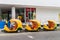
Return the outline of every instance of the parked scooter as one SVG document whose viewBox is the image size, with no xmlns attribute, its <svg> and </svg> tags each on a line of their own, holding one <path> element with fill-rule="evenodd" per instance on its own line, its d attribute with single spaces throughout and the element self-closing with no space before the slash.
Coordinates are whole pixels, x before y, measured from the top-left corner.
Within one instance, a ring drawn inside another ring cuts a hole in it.
<svg viewBox="0 0 60 40">
<path fill-rule="evenodd" d="M 57 26 L 56 22 L 53 20 L 48 20 L 48 25 L 44 24 L 43 29 L 44 30 L 51 31 L 56 30 Z"/>
<path fill-rule="evenodd" d="M 37 20 L 30 20 L 31 23 L 32 21 L 32 25 L 29 26 L 27 23 L 25 29 L 27 31 L 40 31 L 41 27 L 41 25 L 39 21 Z"/>
<path fill-rule="evenodd" d="M 30 26 L 30 24 L 26 24 L 25 28 L 24 26 L 23 28 L 22 23 L 19 19 L 12 19 L 9 21 L 10 23 L 8 26 L 7 23 L 4 27 L 4 31 L 7 32 L 21 32 L 22 30 L 29 31 L 40 31 L 41 29 L 41 23 L 37 20 L 30 20 L 31 24 Z M 43 30 L 53 31 L 54 30 L 57 28 L 57 25 L 55 21 L 53 20 L 48 20 L 48 25 L 45 24 L 43 27 Z"/>
<path fill-rule="evenodd" d="M 21 31 L 23 27 L 22 26 L 22 22 L 20 20 L 16 19 L 11 19 L 10 22 L 10 27 L 7 26 L 9 25 L 5 25 L 4 27 L 4 31 L 7 32 L 21 32 Z"/>
</svg>

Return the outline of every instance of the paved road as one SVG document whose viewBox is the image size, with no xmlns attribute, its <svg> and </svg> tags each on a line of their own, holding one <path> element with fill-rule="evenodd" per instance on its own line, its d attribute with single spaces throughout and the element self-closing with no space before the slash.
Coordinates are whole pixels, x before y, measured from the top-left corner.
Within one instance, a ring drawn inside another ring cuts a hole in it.
<svg viewBox="0 0 60 40">
<path fill-rule="evenodd" d="M 1 33 L 0 36 L 0 40 L 60 40 L 60 31 L 45 31 L 41 32 L 29 32 L 17 33 Z"/>
</svg>

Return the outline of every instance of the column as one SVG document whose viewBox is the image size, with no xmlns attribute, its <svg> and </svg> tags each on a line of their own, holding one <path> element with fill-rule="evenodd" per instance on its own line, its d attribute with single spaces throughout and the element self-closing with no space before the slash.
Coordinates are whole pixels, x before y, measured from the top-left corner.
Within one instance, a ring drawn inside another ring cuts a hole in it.
<svg viewBox="0 0 60 40">
<path fill-rule="evenodd" d="M 25 14 L 24 12 L 24 18 L 26 24 L 26 7 L 24 10 Z"/>
<path fill-rule="evenodd" d="M 0 8 L 0 16 L 1 18 L 1 13 L 2 13 Z"/>
<path fill-rule="evenodd" d="M 12 19 L 15 19 L 15 7 L 12 7 Z"/>
</svg>

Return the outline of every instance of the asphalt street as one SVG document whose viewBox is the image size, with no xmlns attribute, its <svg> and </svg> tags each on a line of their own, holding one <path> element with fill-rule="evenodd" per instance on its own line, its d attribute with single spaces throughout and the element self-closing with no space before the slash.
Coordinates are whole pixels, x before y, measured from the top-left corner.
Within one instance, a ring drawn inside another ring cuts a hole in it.
<svg viewBox="0 0 60 40">
<path fill-rule="evenodd" d="M 16 33 L 5 33 L 1 32 L 0 35 L 0 40 L 60 40 L 60 31 L 42 31 L 40 32 L 28 32 Z"/>
</svg>

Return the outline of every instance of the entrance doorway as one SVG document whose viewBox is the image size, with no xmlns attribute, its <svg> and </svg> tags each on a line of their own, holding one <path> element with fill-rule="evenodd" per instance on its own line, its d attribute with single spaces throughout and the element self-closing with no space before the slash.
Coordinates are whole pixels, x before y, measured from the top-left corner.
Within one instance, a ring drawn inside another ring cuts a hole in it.
<svg viewBox="0 0 60 40">
<path fill-rule="evenodd" d="M 24 23 L 25 23 L 25 19 L 24 15 L 25 11 L 23 10 L 26 8 L 16 8 L 16 18 L 18 18 Z"/>
<path fill-rule="evenodd" d="M 11 15 L 11 9 L 1 9 L 1 16 L 3 20 L 10 20 L 12 16 Z"/>
</svg>

